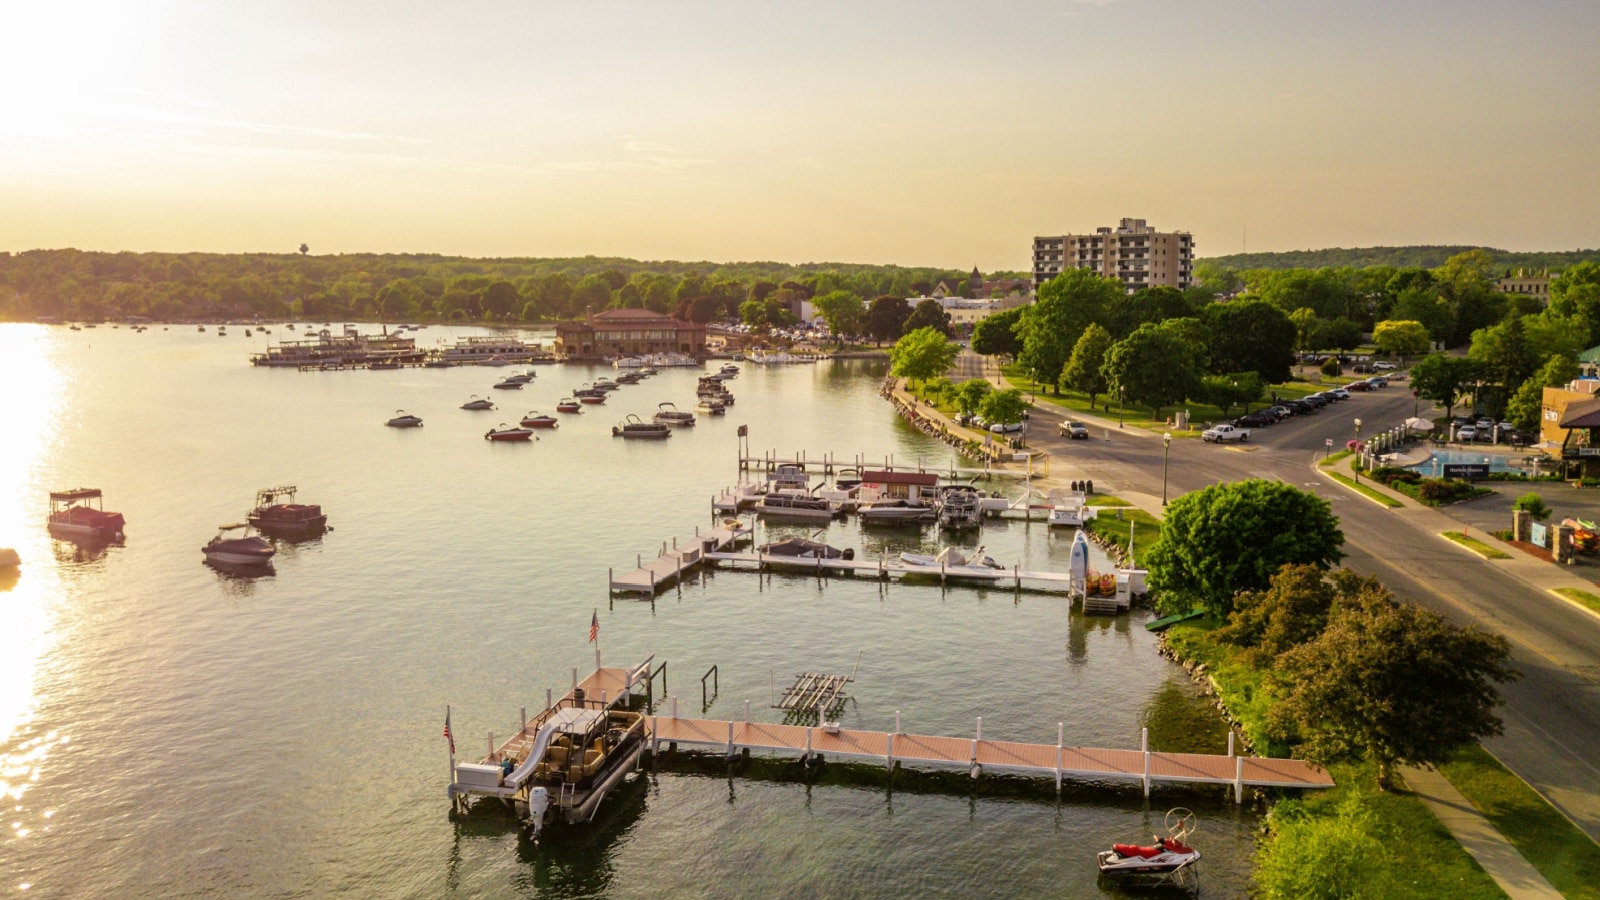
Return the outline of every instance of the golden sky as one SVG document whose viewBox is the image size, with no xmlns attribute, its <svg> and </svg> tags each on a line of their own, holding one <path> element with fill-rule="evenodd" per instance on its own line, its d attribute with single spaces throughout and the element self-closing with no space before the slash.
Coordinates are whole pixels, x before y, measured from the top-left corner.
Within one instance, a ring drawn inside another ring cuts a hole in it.
<svg viewBox="0 0 1600 900">
<path fill-rule="evenodd" d="M 1415 243 L 1480 243 L 1512 249 L 1569 249 L 1600 244 L 1600 2 L 1230 2 L 1226 0 L 1067 0 L 1003 3 L 766 3 L 341 0 L 223 3 L 186 0 L 55 0 L 8 4 L 0 63 L 0 249 L 291 251 L 305 240 L 315 252 L 402 251 L 484 255 L 620 255 L 641 258 L 870 262 L 1026 269 L 1032 235 L 1086 230 L 1130 215 L 1194 233 L 1201 256 L 1257 250 Z"/>
</svg>

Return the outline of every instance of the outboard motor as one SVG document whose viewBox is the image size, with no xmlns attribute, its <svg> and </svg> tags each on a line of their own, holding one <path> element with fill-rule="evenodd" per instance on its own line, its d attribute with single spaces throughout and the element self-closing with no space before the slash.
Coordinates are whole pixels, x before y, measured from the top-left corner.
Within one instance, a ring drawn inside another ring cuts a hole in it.
<svg viewBox="0 0 1600 900">
<path fill-rule="evenodd" d="M 528 806 L 528 820 L 532 826 L 535 838 L 539 837 L 550 802 L 547 788 L 535 786 L 529 791 Z"/>
</svg>

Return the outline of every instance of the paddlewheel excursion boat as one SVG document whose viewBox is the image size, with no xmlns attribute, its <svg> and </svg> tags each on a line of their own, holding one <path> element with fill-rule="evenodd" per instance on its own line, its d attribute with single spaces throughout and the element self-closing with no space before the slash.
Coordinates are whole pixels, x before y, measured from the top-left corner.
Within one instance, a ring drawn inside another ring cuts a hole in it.
<svg viewBox="0 0 1600 900">
<path fill-rule="evenodd" d="M 291 539 L 315 536 L 325 529 L 327 516 L 323 514 L 319 505 L 294 503 L 297 490 L 295 486 L 289 485 L 260 490 L 257 495 L 255 507 L 247 514 L 247 523 L 263 534 Z"/>
<path fill-rule="evenodd" d="M 201 549 L 207 562 L 227 567 L 266 568 L 275 554 L 274 546 L 257 534 L 253 534 L 250 525 L 245 522 L 221 526 L 216 536 Z M 238 538 L 229 536 L 236 531 L 243 532 Z"/>
<path fill-rule="evenodd" d="M 1098 869 L 1102 875 L 1123 880 L 1137 881 L 1148 887 L 1197 885 L 1196 865 L 1201 857 L 1200 852 L 1189 845 L 1188 840 L 1195 830 L 1196 816 L 1184 807 L 1167 811 L 1164 822 L 1168 837 L 1153 836 L 1153 845 L 1115 843 L 1111 850 L 1101 851 L 1097 856 Z"/>
<path fill-rule="evenodd" d="M 112 541 L 123 537 L 125 521 L 120 513 L 103 511 L 103 492 L 99 489 L 81 488 L 67 491 L 49 493 L 50 509 L 47 522 L 48 530 L 52 537 L 62 540 L 91 540 Z"/>
</svg>

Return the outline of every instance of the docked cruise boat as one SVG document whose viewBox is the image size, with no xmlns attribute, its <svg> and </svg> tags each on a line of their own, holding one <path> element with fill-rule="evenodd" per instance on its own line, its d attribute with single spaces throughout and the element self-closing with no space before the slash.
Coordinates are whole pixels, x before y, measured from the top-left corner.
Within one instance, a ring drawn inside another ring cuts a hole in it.
<svg viewBox="0 0 1600 900">
<path fill-rule="evenodd" d="M 533 362 L 537 360 L 549 358 L 538 344 L 500 336 L 462 338 L 453 346 L 445 348 L 439 356 L 445 361 L 458 364 L 503 365 Z"/>
<path fill-rule="evenodd" d="M 980 527 L 982 520 L 982 512 L 979 492 L 971 485 L 950 485 L 941 489 L 938 519 L 941 530 L 953 531 L 968 530 Z"/>
<path fill-rule="evenodd" d="M 319 505 L 295 503 L 297 489 L 293 484 L 258 490 L 255 506 L 247 514 L 247 523 L 261 533 L 275 537 L 290 539 L 313 537 L 325 529 L 327 517 L 323 514 Z"/>
<path fill-rule="evenodd" d="M 663 402 L 658 405 L 658 411 L 654 414 L 653 419 L 656 423 L 677 427 L 686 427 L 695 425 L 695 417 L 692 413 L 679 411 L 672 402 Z"/>
<path fill-rule="evenodd" d="M 968 575 L 977 577 L 992 578 L 998 573 L 1009 571 L 985 554 L 982 545 L 968 555 L 955 547 L 947 546 L 936 555 L 901 553 L 900 560 L 906 565 L 948 576 Z"/>
<path fill-rule="evenodd" d="M 1095 518 L 1095 511 L 1088 506 L 1086 493 L 1082 491 L 1057 489 L 1049 492 L 1047 502 L 1050 508 L 1048 516 L 1048 525 L 1054 527 L 1081 527 L 1088 521 Z"/>
<path fill-rule="evenodd" d="M 525 442 L 531 440 L 534 436 L 533 429 L 524 427 L 513 427 L 501 422 L 500 425 L 486 432 L 484 436 L 486 440 L 501 442 Z"/>
<path fill-rule="evenodd" d="M 764 519 L 788 521 L 808 521 L 827 522 L 834 518 L 837 512 L 834 506 L 824 499 L 812 496 L 808 491 L 792 489 L 769 490 L 755 506 L 756 514 Z"/>
<path fill-rule="evenodd" d="M 49 493 L 50 510 L 47 521 L 47 530 L 55 539 L 73 541 L 99 541 L 110 542 L 123 538 L 125 521 L 121 513 L 103 511 L 103 492 L 99 489 L 80 488 L 72 490 Z"/>
<path fill-rule="evenodd" d="M 481 411 L 495 409 L 494 404 L 489 400 L 481 398 L 476 395 L 472 395 L 468 402 L 459 407 L 464 410 Z"/>
<path fill-rule="evenodd" d="M 397 367 L 402 364 L 424 362 L 426 352 L 417 349 L 414 340 L 399 333 L 362 334 L 355 326 L 345 326 L 341 333 L 335 335 L 330 328 L 321 329 L 314 338 L 282 342 L 250 357 L 251 364 L 259 366 L 280 367 L 357 365 L 378 365 L 382 367 Z M 218 333 L 224 333 L 225 326 L 219 326 Z"/>
<path fill-rule="evenodd" d="M 671 437 L 672 428 L 668 425 L 652 422 L 647 423 L 634 414 L 629 414 L 626 418 L 613 427 L 612 432 L 614 436 L 618 436 L 628 439 L 643 439 L 656 440 Z"/>
<path fill-rule="evenodd" d="M 275 554 L 275 549 L 268 541 L 253 532 L 247 522 L 221 526 L 218 533 L 202 550 L 207 562 L 224 566 L 264 568 L 268 565 Z M 242 532 L 241 536 L 233 537 L 229 535 L 236 531 Z"/>
<path fill-rule="evenodd" d="M 558 421 L 555 417 L 535 411 L 530 411 L 521 419 L 520 423 L 524 428 L 541 429 L 552 429 L 557 427 Z"/>
<path fill-rule="evenodd" d="M 385 422 L 388 427 L 403 428 L 421 427 L 424 424 L 422 418 L 408 413 L 404 410 L 396 410 L 396 415 Z"/>
</svg>

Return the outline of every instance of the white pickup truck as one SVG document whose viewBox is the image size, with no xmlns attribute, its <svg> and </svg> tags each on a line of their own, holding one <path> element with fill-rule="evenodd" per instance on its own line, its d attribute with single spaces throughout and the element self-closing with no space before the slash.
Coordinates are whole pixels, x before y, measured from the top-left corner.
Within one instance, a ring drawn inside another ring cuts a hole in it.
<svg viewBox="0 0 1600 900">
<path fill-rule="evenodd" d="M 1243 442 L 1248 440 L 1250 433 L 1248 429 L 1239 428 L 1229 424 L 1220 424 L 1206 430 L 1202 433 L 1202 440 L 1209 442 L 1223 442 L 1234 441 Z"/>
</svg>

